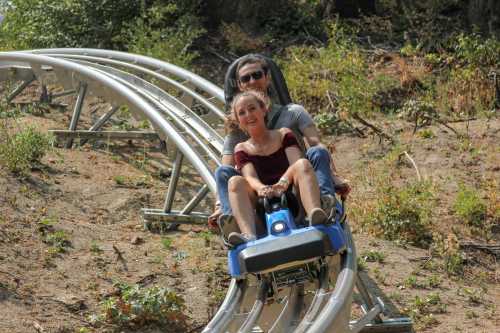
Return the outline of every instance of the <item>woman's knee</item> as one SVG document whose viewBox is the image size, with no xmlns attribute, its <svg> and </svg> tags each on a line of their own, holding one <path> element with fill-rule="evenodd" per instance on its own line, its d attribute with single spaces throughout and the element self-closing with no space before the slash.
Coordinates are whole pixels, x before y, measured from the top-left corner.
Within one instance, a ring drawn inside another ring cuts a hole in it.
<svg viewBox="0 0 500 333">
<path fill-rule="evenodd" d="M 314 172 L 311 164 L 309 160 L 304 158 L 301 158 L 294 163 L 295 169 L 296 167 L 297 172 L 302 173 Z"/>
<path fill-rule="evenodd" d="M 247 186 L 247 182 L 245 178 L 241 176 L 234 176 L 230 178 L 228 184 L 228 190 L 231 192 L 235 192 L 242 188 L 244 188 Z"/>
</svg>

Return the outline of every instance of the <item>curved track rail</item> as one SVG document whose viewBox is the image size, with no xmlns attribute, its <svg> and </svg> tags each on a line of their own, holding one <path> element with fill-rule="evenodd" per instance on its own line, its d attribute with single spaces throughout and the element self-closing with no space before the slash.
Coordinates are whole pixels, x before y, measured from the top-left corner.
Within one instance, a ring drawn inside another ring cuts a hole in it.
<svg viewBox="0 0 500 333">
<path fill-rule="evenodd" d="M 111 110 L 84 132 L 97 133 L 121 105 L 127 105 L 136 117 L 148 120 L 161 139 L 176 150 L 171 178 L 163 210 L 146 211 L 145 214 L 172 217 L 178 220 L 203 219 L 205 215 L 192 211 L 209 192 L 215 193 L 215 182 L 213 176 L 213 168 L 218 165 L 222 149 L 222 137 L 220 133 L 224 117 L 224 95 L 220 88 L 195 74 L 171 64 L 147 57 L 114 51 L 91 49 L 43 49 L 20 52 L 0 52 L 0 81 L 21 81 L 20 85 L 6 98 L 9 102 L 35 79 L 43 86 L 56 83 L 64 87 L 65 91 L 57 95 L 78 94 L 68 132 L 76 132 L 85 96 L 92 95 L 103 99 L 112 105 Z M 348 248 L 341 256 L 332 257 L 320 271 L 316 281 L 293 285 L 283 289 L 271 302 L 266 301 L 269 286 L 267 281 L 260 281 L 253 277 L 239 281 L 232 279 L 223 304 L 202 332 L 257 332 L 263 330 L 269 332 L 359 332 L 382 311 L 382 304 L 371 305 L 363 318 L 355 322 L 350 322 L 352 296 L 356 281 L 356 254 L 347 222 Z M 203 179 L 204 184 L 192 200 L 181 211 L 172 211 L 172 203 L 184 157 Z M 72 146 L 70 140 L 66 147 Z"/>
</svg>

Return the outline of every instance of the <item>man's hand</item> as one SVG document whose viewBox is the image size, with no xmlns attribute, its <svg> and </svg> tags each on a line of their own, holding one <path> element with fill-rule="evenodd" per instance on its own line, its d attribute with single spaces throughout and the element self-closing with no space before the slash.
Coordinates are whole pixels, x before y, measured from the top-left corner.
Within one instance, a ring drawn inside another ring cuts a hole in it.
<svg viewBox="0 0 500 333">
<path fill-rule="evenodd" d="M 216 205 L 214 211 L 208 218 L 207 224 L 210 231 L 217 233 L 219 233 L 220 232 L 217 221 L 222 214 L 222 211 L 220 206 Z"/>
<path fill-rule="evenodd" d="M 343 200 L 345 200 L 350 192 L 351 192 L 351 188 L 347 180 L 344 179 L 339 177 L 334 173 L 333 175 L 332 173 L 332 179 L 334 183 L 335 191 L 336 193 L 340 195 Z"/>
</svg>

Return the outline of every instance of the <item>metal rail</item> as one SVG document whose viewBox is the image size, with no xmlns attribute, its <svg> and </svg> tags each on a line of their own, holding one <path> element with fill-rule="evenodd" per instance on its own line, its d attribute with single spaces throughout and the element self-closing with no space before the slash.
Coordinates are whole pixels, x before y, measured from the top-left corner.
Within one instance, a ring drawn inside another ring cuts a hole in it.
<svg viewBox="0 0 500 333">
<path fill-rule="evenodd" d="M 148 120 L 161 138 L 165 138 L 177 150 L 163 209 L 144 209 L 145 216 L 155 216 L 172 219 L 172 221 L 193 223 L 206 215 L 193 210 L 209 192 L 215 193 L 215 183 L 211 167 L 218 165 L 222 146 L 222 138 L 214 126 L 220 125 L 225 117 L 221 110 L 224 100 L 223 91 L 208 81 L 190 72 L 171 64 L 147 57 L 114 51 L 90 49 L 47 49 L 19 52 L 0 52 L 0 82 L 11 79 L 23 81 L 8 97 L 11 102 L 35 78 L 44 85 L 51 80 L 50 75 L 54 75 L 67 92 L 78 92 L 69 128 L 70 132 L 82 132 L 77 129 L 84 99 L 89 95 L 101 97 L 111 104 L 111 108 L 89 128 L 83 142 L 91 137 L 91 133 L 102 129 L 105 123 L 110 120 L 120 105 L 128 105 L 138 116 Z M 275 302 L 267 301 L 268 282 L 251 277 L 246 280 L 232 280 L 224 301 L 203 332 L 250 332 L 260 328 L 272 333 L 281 332 L 357 332 L 378 327 L 396 327 L 405 320 L 372 322 L 383 310 L 383 303 L 372 304 L 364 285 L 358 288 L 369 305 L 364 318 L 350 323 L 351 302 L 356 280 L 356 253 L 349 226 L 345 223 L 348 240 L 347 250 L 339 258 L 333 257 L 321 269 L 316 281 L 288 286 L 274 296 Z M 174 198 L 184 159 L 193 166 L 205 183 L 182 210 L 173 210 Z M 201 114 L 195 111 L 191 102 L 198 103 L 207 111 Z M 315 290 L 314 296 L 307 293 L 306 288 Z M 168 86 L 168 92 L 157 85 L 164 84 Z"/>
</svg>

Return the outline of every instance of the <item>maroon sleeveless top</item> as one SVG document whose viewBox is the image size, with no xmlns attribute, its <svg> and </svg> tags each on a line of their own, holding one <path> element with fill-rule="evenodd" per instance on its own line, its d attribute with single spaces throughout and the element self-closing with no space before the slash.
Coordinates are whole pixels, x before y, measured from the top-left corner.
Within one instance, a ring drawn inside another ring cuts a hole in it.
<svg viewBox="0 0 500 333">
<path fill-rule="evenodd" d="M 266 185 L 272 185 L 276 183 L 286 171 L 289 167 L 289 163 L 285 151 L 286 148 L 292 146 L 299 146 L 298 142 L 293 132 L 289 132 L 284 135 L 281 146 L 277 151 L 267 156 L 259 155 L 250 155 L 242 150 L 235 152 L 234 156 L 237 169 L 240 170 L 246 163 L 252 163 L 261 182 Z"/>
</svg>

